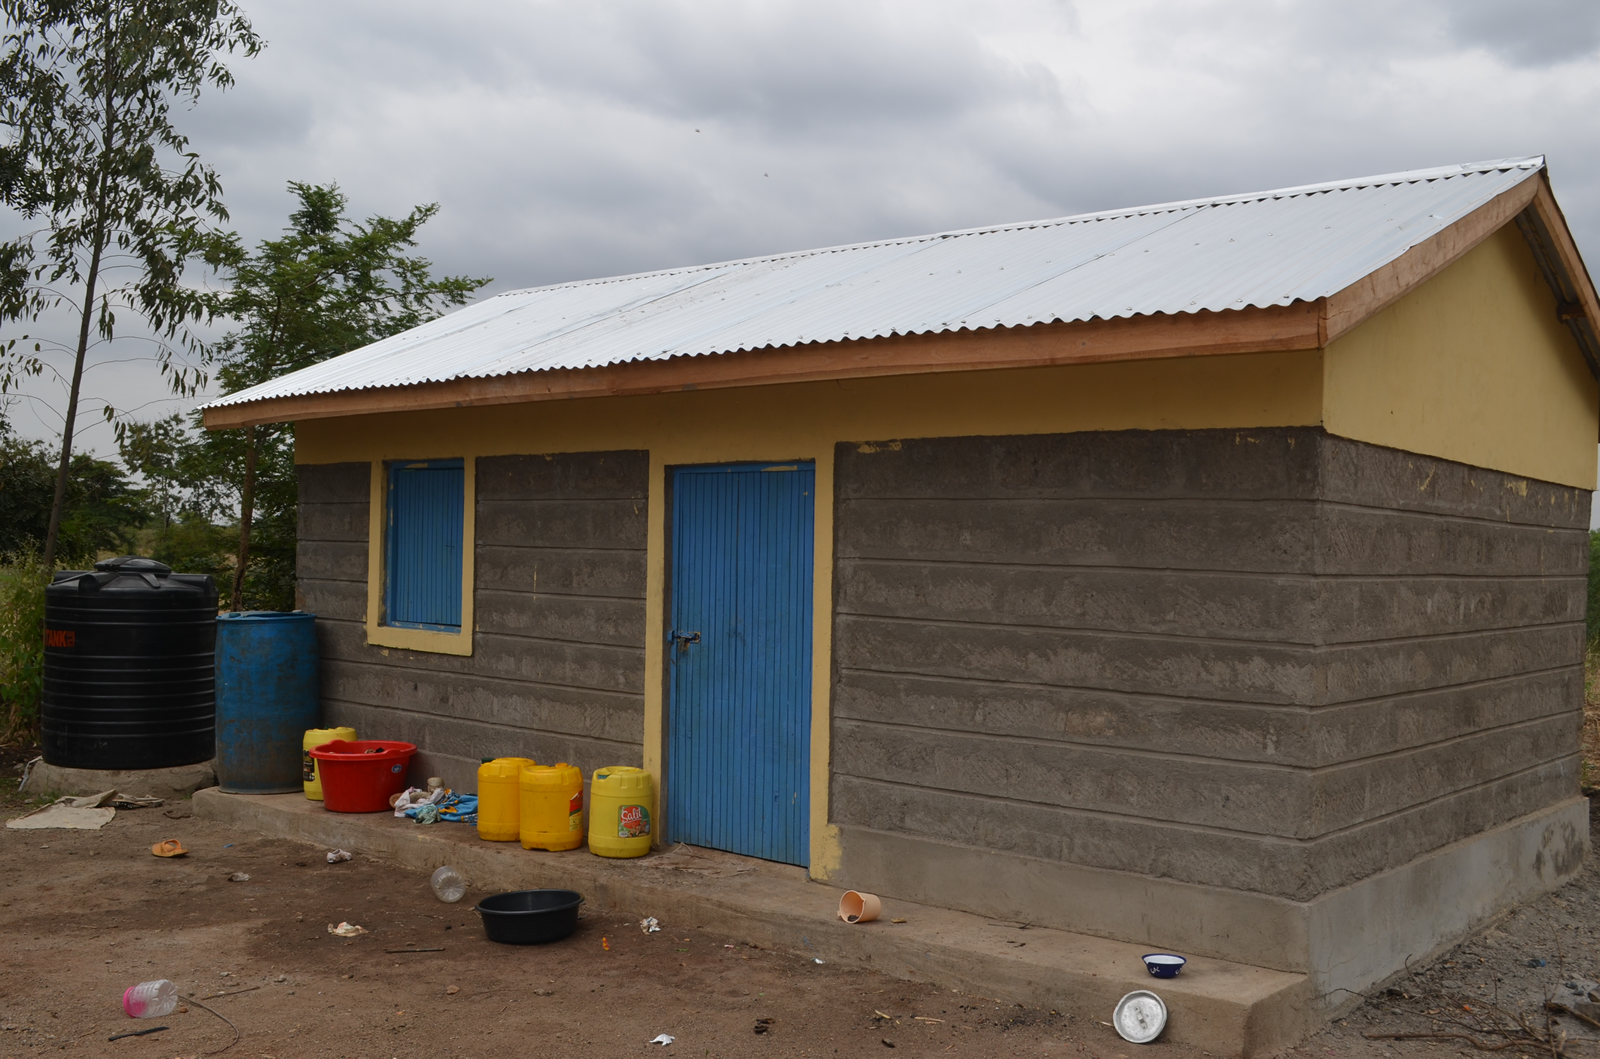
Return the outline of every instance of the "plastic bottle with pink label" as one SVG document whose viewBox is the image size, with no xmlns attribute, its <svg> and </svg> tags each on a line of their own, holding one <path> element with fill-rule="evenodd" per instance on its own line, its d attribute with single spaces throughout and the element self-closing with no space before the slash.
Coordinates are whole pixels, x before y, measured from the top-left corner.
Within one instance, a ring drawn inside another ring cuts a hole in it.
<svg viewBox="0 0 1600 1059">
<path fill-rule="evenodd" d="M 127 989 L 123 998 L 123 1006 L 126 1014 L 134 1018 L 148 1018 L 161 1017 L 172 1013 L 177 1008 L 178 998 L 175 982 L 163 979 L 140 983 Z"/>
</svg>

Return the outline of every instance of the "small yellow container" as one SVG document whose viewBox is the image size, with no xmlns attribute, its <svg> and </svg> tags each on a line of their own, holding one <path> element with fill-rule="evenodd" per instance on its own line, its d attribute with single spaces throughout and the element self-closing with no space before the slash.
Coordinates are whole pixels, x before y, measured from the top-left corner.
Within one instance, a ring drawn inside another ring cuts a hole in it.
<svg viewBox="0 0 1600 1059">
<path fill-rule="evenodd" d="M 654 809 L 652 776 L 647 770 L 618 766 L 599 769 L 593 774 L 590 793 L 590 818 L 588 844 L 591 852 L 602 857 L 625 858 L 644 856 L 650 851 Z"/>
<path fill-rule="evenodd" d="M 337 727 L 339 728 L 307 730 L 304 734 L 302 748 L 302 772 L 304 793 L 308 800 L 323 801 L 323 794 L 317 762 L 310 754 L 311 750 L 326 743 L 338 740 L 353 741 L 357 739 L 356 730 L 350 727 Z"/>
<path fill-rule="evenodd" d="M 532 759 L 516 757 L 502 757 L 480 764 L 477 773 L 478 817 L 477 829 L 480 838 L 489 841 L 517 841 L 520 833 L 520 797 L 518 787 L 520 772 L 523 767 L 535 764 Z"/>
<path fill-rule="evenodd" d="M 521 814 L 520 819 L 520 841 L 524 848 L 557 851 L 575 849 L 583 843 L 583 780 L 581 770 L 562 761 L 552 766 L 527 765 L 522 768 L 519 782 Z"/>
</svg>

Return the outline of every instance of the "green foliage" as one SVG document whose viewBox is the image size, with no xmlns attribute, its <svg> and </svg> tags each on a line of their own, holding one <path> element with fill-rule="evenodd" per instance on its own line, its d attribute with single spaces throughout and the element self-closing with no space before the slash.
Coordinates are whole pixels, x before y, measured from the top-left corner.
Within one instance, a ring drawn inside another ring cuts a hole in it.
<svg viewBox="0 0 1600 1059">
<path fill-rule="evenodd" d="M 0 741 L 36 731 L 42 685 L 43 649 L 44 588 L 49 580 L 49 573 L 34 553 L 20 551 L 0 565 Z"/>
<path fill-rule="evenodd" d="M 119 308 L 134 312 L 157 338 L 162 373 L 178 392 L 192 392 L 204 379 L 175 356 L 174 346 L 199 352 L 203 346 L 188 328 L 206 316 L 206 296 L 182 278 L 192 260 L 220 261 L 230 247 L 209 225 L 227 218 L 216 173 L 199 159 L 172 123 L 172 106 L 192 107 L 204 87 L 227 88 L 233 79 L 221 60 L 226 53 L 255 54 L 263 44 L 232 0 L 0 0 L 7 25 L 0 56 L 0 200 L 26 218 L 42 220 L 42 228 L 0 246 L 0 321 L 36 318 L 43 311 L 66 304 L 79 319 L 51 519 L 43 542 L 46 566 L 55 554 L 70 460 L 84 364 L 92 334 L 105 343 L 114 338 Z M 0 388 L 41 369 L 40 348 L 18 355 L 13 340 L 0 349 Z"/>
<path fill-rule="evenodd" d="M 489 280 L 461 277 L 432 278 L 430 262 L 411 253 L 418 229 L 437 212 L 437 205 L 419 206 L 400 220 L 378 216 L 359 224 L 346 218 L 346 198 L 335 185 L 290 184 L 298 202 L 284 235 L 246 252 L 232 236 L 218 259 L 231 283 L 225 291 L 205 296 L 208 314 L 237 321 L 240 327 L 215 344 L 210 352 L 221 391 L 230 394 L 408 329 L 464 302 Z M 189 426 L 177 416 L 119 426 L 118 443 L 123 461 L 147 481 L 146 504 L 156 517 L 140 536 L 141 551 L 179 570 L 210 573 L 233 588 L 231 605 L 238 609 L 291 610 L 295 605 L 298 493 L 291 425 L 279 424 L 207 432 L 197 414 Z"/>
<path fill-rule="evenodd" d="M 191 428 L 180 416 L 150 423 L 130 425 L 119 442 L 124 462 L 144 475 L 157 516 L 140 536 L 139 551 L 182 571 L 212 574 L 224 586 L 233 584 L 238 548 L 237 506 L 243 475 L 245 437 L 243 430 L 209 433 Z M 297 490 L 291 432 L 259 430 L 255 513 L 250 553 L 239 604 L 242 609 L 293 610 L 297 523 Z"/>
<path fill-rule="evenodd" d="M 236 528 L 230 525 L 220 525 L 188 512 L 172 521 L 151 523 L 150 532 L 141 535 L 136 551 L 162 562 L 176 571 L 212 575 L 220 585 L 232 580 L 233 549 L 236 543 Z"/>
<path fill-rule="evenodd" d="M 142 495 L 117 464 L 81 452 L 72 457 L 57 555 L 68 565 L 88 566 L 103 552 L 128 550 L 133 544 L 135 530 L 149 519 Z M 55 484 L 56 469 L 42 442 L 20 440 L 0 422 L 0 556 L 29 554 L 45 539 Z"/>
<path fill-rule="evenodd" d="M 242 327 L 219 342 L 213 352 L 223 393 L 233 393 L 396 334 L 439 316 L 445 307 L 462 305 L 489 280 L 464 277 L 431 278 L 431 261 L 410 254 L 418 229 L 438 212 L 438 204 L 419 205 L 403 218 L 373 217 L 360 224 L 346 218 L 347 197 L 334 185 L 289 184 L 299 203 L 282 238 L 262 241 L 252 255 L 233 243 L 221 261 L 232 282 L 225 292 L 211 296 L 208 305 L 213 315 L 240 321 Z"/>
<path fill-rule="evenodd" d="M 207 302 L 210 313 L 241 323 L 211 350 L 222 392 L 233 393 L 366 345 L 437 317 L 448 306 L 462 305 L 489 280 L 464 277 L 432 278 L 430 261 L 412 254 L 419 228 L 438 212 L 437 204 L 418 206 L 403 218 L 372 217 L 362 224 L 346 218 L 347 199 L 336 186 L 290 183 L 299 203 L 282 238 L 262 241 L 252 254 L 233 241 L 221 260 L 232 284 Z M 297 493 L 291 424 L 270 424 L 233 430 L 202 433 L 193 464 L 209 468 L 210 480 L 239 501 L 241 569 L 235 561 L 234 607 L 287 610 L 293 608 Z"/>
<path fill-rule="evenodd" d="M 186 430 L 182 416 L 175 413 L 166 418 L 145 423 L 131 423 L 117 437 L 119 453 L 125 466 L 143 476 L 147 484 L 145 501 L 165 529 L 180 515 L 185 506 L 184 490 L 190 483 L 185 464 Z"/>
<path fill-rule="evenodd" d="M 117 302 L 137 310 L 157 333 L 179 338 L 185 324 L 203 317 L 203 294 L 180 282 L 187 261 L 219 252 L 216 236 L 205 219 L 227 220 L 216 171 L 203 164 L 171 122 L 172 104 L 194 106 L 204 85 L 227 89 L 234 81 L 218 55 L 238 50 L 253 56 L 263 44 L 235 5 L 227 0 L 2 0 L 8 30 L 0 42 L 0 126 L 9 135 L 0 156 L 0 187 L 5 203 L 27 217 L 45 219 L 42 254 L 30 235 L 6 245 L 11 257 L 0 254 L 0 276 L 27 275 L 43 284 L 13 297 L 19 309 L 60 305 L 62 284 L 81 286 L 96 266 L 133 265 L 121 286 L 91 291 L 77 306 L 105 340 L 113 336 Z M 162 371 L 187 389 L 198 380 L 174 361 L 165 352 Z"/>
<path fill-rule="evenodd" d="M 1600 641 L 1600 531 L 1591 531 L 1590 537 L 1587 605 L 1586 620 L 1588 641 L 1592 648 Z"/>
<path fill-rule="evenodd" d="M 127 423 L 118 434 L 119 453 L 125 466 L 143 477 L 145 503 L 154 518 L 138 536 L 139 553 L 154 557 L 180 571 L 210 573 L 221 582 L 232 579 L 232 529 L 215 521 L 231 522 L 233 497 L 212 454 L 199 446 L 184 416 L 176 413 L 158 421 Z"/>
</svg>

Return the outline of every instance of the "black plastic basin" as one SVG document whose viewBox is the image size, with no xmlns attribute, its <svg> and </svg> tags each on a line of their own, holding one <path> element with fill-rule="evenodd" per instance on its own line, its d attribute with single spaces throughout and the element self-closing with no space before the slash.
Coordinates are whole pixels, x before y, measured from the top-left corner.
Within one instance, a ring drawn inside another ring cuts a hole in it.
<svg viewBox="0 0 1600 1059">
<path fill-rule="evenodd" d="M 583 896 L 575 891 L 559 889 L 536 889 L 502 893 L 485 898 L 476 907 L 490 941 L 511 944 L 539 944 L 566 938 L 576 930 L 579 909 Z"/>
</svg>

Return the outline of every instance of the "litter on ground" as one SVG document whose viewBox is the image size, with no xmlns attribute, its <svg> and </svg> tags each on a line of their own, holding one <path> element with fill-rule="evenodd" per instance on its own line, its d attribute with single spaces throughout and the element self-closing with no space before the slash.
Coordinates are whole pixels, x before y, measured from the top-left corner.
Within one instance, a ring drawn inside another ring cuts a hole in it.
<svg viewBox="0 0 1600 1059">
<path fill-rule="evenodd" d="M 353 855 L 349 852 L 342 849 L 334 849 L 327 852 L 326 857 L 327 863 L 331 864 L 350 861 Z"/>
<path fill-rule="evenodd" d="M 342 937 L 353 937 L 368 933 L 367 929 L 342 920 L 337 926 L 329 924 L 327 928 L 329 933 Z"/>
<path fill-rule="evenodd" d="M 676 1037 L 663 1033 L 652 1039 L 648 1043 L 658 1044 L 665 1046 L 672 1044 Z"/>
<path fill-rule="evenodd" d="M 654 917 L 647 917 L 640 920 L 639 924 L 642 932 L 647 934 L 661 931 L 660 925 L 658 920 Z"/>
<path fill-rule="evenodd" d="M 100 830 L 116 816 L 116 809 L 108 807 L 100 807 L 92 802 L 87 806 L 72 804 L 89 799 L 65 798 L 19 818 L 11 819 L 6 822 L 7 829 L 55 829 Z"/>
</svg>

